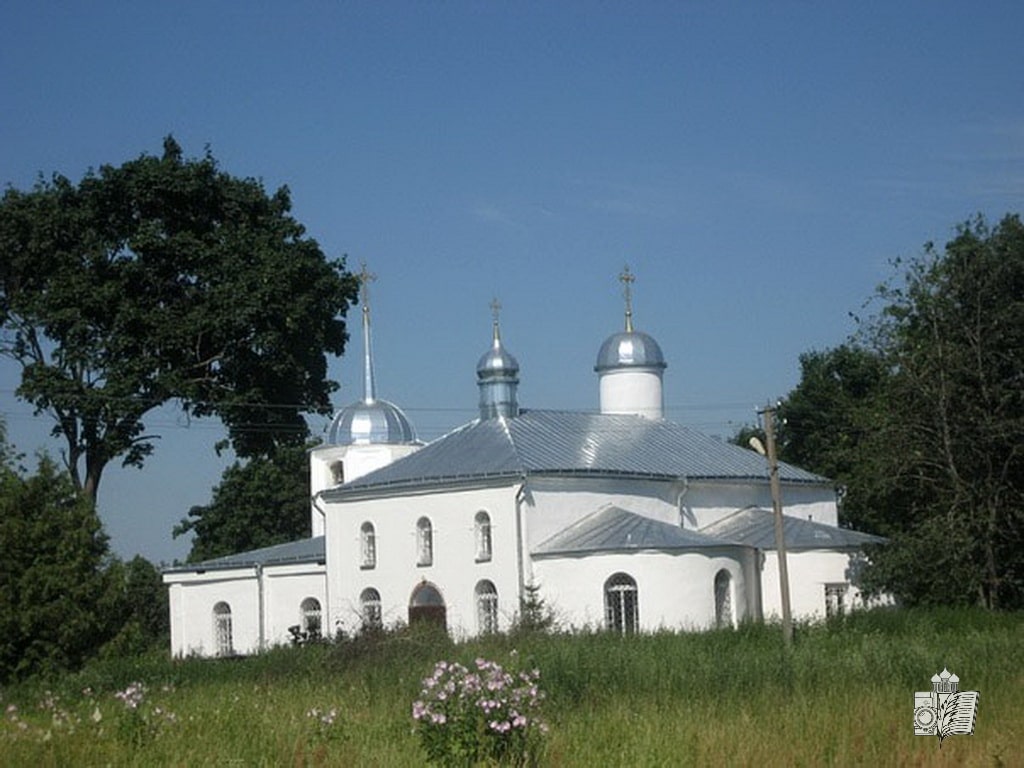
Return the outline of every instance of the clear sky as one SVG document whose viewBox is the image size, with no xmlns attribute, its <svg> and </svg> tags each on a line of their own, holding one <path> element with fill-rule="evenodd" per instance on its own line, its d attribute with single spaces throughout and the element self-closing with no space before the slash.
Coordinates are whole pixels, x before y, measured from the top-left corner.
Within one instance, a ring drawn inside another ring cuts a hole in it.
<svg viewBox="0 0 1024 768">
<path fill-rule="evenodd" d="M 379 278 L 372 291 L 378 394 L 404 407 L 423 439 L 433 439 L 476 415 L 475 363 L 490 343 L 490 300 L 501 300 L 503 340 L 521 364 L 520 404 L 532 408 L 596 409 L 597 384 L 592 368 L 601 340 L 622 327 L 621 269 L 633 269 L 635 324 L 659 340 L 668 361 L 665 398 L 669 418 L 724 437 L 755 418 L 755 406 L 784 395 L 798 382 L 800 353 L 840 344 L 855 327 L 850 317 L 890 273 L 890 259 L 919 253 L 925 241 L 948 241 L 956 224 L 979 212 L 993 220 L 1024 207 L 1024 4 L 1017 2 L 540 2 L 162 2 L 16 3 L 0 2 L 0 183 L 26 189 L 41 174 L 60 172 L 77 181 L 88 168 L 161 151 L 162 137 L 172 132 L 190 157 L 209 147 L 225 171 L 291 188 L 295 215 L 330 256 L 348 255 L 353 269 L 364 259 Z M 165 408 L 147 422 L 163 438 L 143 470 L 108 469 L 100 489 L 100 510 L 117 553 L 167 561 L 187 554 L 189 543 L 171 538 L 171 528 L 193 505 L 207 502 L 226 462 L 212 451 L 221 429 Z M 60 452 L 47 421 L 15 398 L 18 366 L 0 360 L 0 412 L 19 450 Z M 362 395 L 358 332 L 346 357 L 332 362 L 339 407 Z"/>
</svg>

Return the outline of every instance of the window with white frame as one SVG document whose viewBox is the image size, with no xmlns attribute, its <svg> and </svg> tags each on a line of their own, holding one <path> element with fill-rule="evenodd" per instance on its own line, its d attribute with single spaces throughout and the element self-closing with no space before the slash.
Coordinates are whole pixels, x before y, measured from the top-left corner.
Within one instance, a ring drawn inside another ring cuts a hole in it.
<svg viewBox="0 0 1024 768">
<path fill-rule="evenodd" d="M 363 628 L 380 628 L 383 624 L 381 598 L 379 592 L 373 588 L 365 588 L 360 595 L 360 609 Z"/>
<path fill-rule="evenodd" d="M 313 597 L 308 597 L 302 601 L 300 606 L 301 620 L 301 628 L 306 639 L 313 639 L 321 637 L 322 627 L 322 609 L 319 600 Z"/>
<path fill-rule="evenodd" d="M 213 606 L 214 632 L 216 652 L 218 656 L 231 656 L 234 652 L 233 646 L 231 609 L 227 602 L 219 602 Z"/>
<path fill-rule="evenodd" d="M 475 594 L 477 613 L 478 629 L 481 634 L 497 633 L 498 629 L 498 594 L 495 586 L 490 580 L 482 580 L 476 584 Z"/>
<path fill-rule="evenodd" d="M 848 584 L 846 583 L 825 584 L 825 609 L 826 617 L 832 617 L 839 616 L 845 613 Z"/>
<path fill-rule="evenodd" d="M 331 478 L 334 485 L 342 485 L 345 481 L 344 466 L 344 462 L 339 460 L 334 462 L 330 465 Z"/>
<path fill-rule="evenodd" d="M 490 561 L 492 556 L 492 534 L 491 521 L 488 513 L 484 511 L 479 511 L 475 517 L 474 526 L 476 549 L 476 561 L 481 562 Z"/>
<path fill-rule="evenodd" d="M 716 575 L 714 581 L 715 615 L 715 627 L 720 628 L 731 628 L 733 624 L 732 597 L 732 580 L 730 572 L 723 568 Z"/>
<path fill-rule="evenodd" d="M 370 569 L 375 568 L 377 559 L 376 552 L 376 546 L 375 529 L 372 523 L 368 521 L 362 524 L 360 532 L 360 558 L 361 568 L 366 569 Z"/>
<path fill-rule="evenodd" d="M 606 625 L 607 629 L 623 634 L 631 634 L 636 632 L 638 628 L 638 589 L 635 579 L 624 573 L 616 573 L 607 580 L 604 586 Z"/>
<path fill-rule="evenodd" d="M 429 566 L 433 564 L 433 534 L 432 525 L 429 519 L 425 517 L 421 517 L 418 521 L 416 534 L 417 538 L 417 565 L 422 566 Z"/>
</svg>

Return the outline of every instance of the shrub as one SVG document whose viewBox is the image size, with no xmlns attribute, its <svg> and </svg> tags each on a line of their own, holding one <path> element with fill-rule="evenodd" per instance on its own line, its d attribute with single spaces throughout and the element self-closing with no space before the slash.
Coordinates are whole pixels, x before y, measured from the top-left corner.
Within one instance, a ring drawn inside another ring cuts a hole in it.
<svg viewBox="0 0 1024 768">
<path fill-rule="evenodd" d="M 487 761 L 517 765 L 533 765 L 538 760 L 542 735 L 547 732 L 547 726 L 539 715 L 544 693 L 539 686 L 539 669 L 526 672 L 507 671 L 498 663 L 477 657 L 474 672 L 457 662 L 439 661 L 430 676 L 424 679 L 419 699 L 413 702 L 412 715 L 420 741 L 429 761 L 444 765 L 471 764 Z"/>
</svg>

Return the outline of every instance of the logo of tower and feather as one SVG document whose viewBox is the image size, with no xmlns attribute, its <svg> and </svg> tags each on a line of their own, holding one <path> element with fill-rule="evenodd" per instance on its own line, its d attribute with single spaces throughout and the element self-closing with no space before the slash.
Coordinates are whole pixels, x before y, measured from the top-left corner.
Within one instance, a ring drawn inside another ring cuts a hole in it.
<svg viewBox="0 0 1024 768">
<path fill-rule="evenodd" d="M 933 691 L 915 693 L 914 725 L 916 735 L 938 735 L 940 745 L 945 738 L 952 735 L 974 735 L 977 704 L 979 695 L 977 691 L 959 691 L 959 677 L 945 669 L 932 677 Z"/>
</svg>

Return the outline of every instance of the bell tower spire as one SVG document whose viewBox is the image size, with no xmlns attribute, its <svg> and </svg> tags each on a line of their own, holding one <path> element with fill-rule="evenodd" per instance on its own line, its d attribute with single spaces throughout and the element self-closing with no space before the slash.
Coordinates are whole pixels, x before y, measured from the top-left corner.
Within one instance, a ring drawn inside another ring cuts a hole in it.
<svg viewBox="0 0 1024 768">
<path fill-rule="evenodd" d="M 371 343 L 370 314 L 369 284 L 377 279 L 377 276 L 369 271 L 364 260 L 361 264 L 361 271 L 357 274 L 360 284 L 360 301 L 362 305 L 362 327 L 364 351 L 364 383 L 363 402 L 370 405 L 376 400 L 373 363 Z"/>
</svg>

